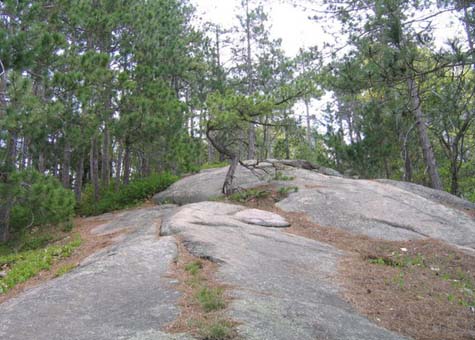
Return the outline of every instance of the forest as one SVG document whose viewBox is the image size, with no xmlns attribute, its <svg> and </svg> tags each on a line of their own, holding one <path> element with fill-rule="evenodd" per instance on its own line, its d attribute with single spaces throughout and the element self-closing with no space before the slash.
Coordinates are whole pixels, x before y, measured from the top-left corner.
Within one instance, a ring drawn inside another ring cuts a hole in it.
<svg viewBox="0 0 475 340">
<path fill-rule="evenodd" d="M 233 166 L 246 159 L 302 159 L 336 169 L 346 175 L 361 178 L 387 178 L 421 184 L 475 201 L 475 71 L 474 64 L 475 4 L 467 0 L 410 1 L 400 0 L 323 0 L 293 1 L 315 22 L 325 21 L 338 28 L 338 39 L 322 48 L 302 48 L 297 56 L 286 55 L 280 38 L 271 36 L 267 1 L 236 0 L 236 26 L 225 27 L 211 22 L 196 25 L 194 4 L 186 0 L 96 0 L 76 1 L 54 0 L 5 0 L 0 6 L 0 242 L 16 237 L 30 228 L 48 224 L 66 223 L 75 215 L 93 215 L 132 205 L 166 187 L 182 175 L 229 163 Z M 461 35 L 447 38 L 442 47 L 435 43 L 434 28 L 439 17 L 448 13 L 462 28 Z M 325 96 L 331 98 L 315 115 L 315 105 Z M 226 194 L 233 191 L 232 184 L 224 188 Z"/>
</svg>

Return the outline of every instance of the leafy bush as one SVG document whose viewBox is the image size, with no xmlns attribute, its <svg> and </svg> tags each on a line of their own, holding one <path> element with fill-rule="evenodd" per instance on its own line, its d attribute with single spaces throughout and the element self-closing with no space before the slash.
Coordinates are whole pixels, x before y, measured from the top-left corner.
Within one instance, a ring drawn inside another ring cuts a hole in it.
<svg viewBox="0 0 475 340">
<path fill-rule="evenodd" d="M 7 292 L 9 290 L 18 284 L 26 281 L 30 278 L 36 276 L 41 270 L 49 270 L 54 262 L 71 256 L 75 249 L 81 245 L 82 240 L 79 237 L 67 244 L 62 246 L 57 245 L 35 250 L 31 250 L 18 253 L 14 253 L 0 257 L 0 267 L 7 266 L 9 269 L 6 276 L 0 279 L 0 294 Z"/>
<path fill-rule="evenodd" d="M 169 173 L 164 173 L 160 174 L 155 174 L 148 177 L 134 180 L 127 185 L 121 186 L 117 192 L 112 184 L 108 189 L 102 190 L 99 201 L 95 203 L 92 187 L 87 187 L 82 196 L 81 200 L 77 206 L 77 213 L 84 216 L 96 215 L 111 211 L 125 208 L 136 205 L 146 199 L 150 198 L 156 193 L 165 189 L 180 178 Z"/>
<path fill-rule="evenodd" d="M 31 170 L 16 173 L 12 175 L 13 189 L 13 200 L 14 204 L 11 212 L 10 227 L 12 232 L 20 232 L 28 227 L 46 225 L 55 225 L 70 220 L 74 213 L 74 206 L 75 202 L 73 193 L 69 190 L 66 190 L 57 179 L 51 176 L 46 176 L 38 172 Z"/>
</svg>

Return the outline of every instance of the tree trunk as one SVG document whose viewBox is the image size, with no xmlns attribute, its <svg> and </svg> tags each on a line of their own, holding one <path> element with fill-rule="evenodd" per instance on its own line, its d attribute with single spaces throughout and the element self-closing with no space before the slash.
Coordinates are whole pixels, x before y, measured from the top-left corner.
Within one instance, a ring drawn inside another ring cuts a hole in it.
<svg viewBox="0 0 475 340">
<path fill-rule="evenodd" d="M 307 143 L 310 148 L 313 148 L 314 146 L 314 145 L 311 134 L 311 120 L 310 113 L 309 102 L 306 98 L 305 100 L 306 114 L 306 123 L 307 127 L 306 132 Z"/>
<path fill-rule="evenodd" d="M 249 9 L 249 1 L 246 1 L 246 29 L 247 51 L 246 66 L 247 70 L 248 90 L 248 95 L 250 95 L 254 92 L 252 61 L 252 51 L 251 38 L 252 40 L 251 31 L 251 19 Z M 255 152 L 256 134 L 255 127 L 253 123 L 249 123 L 248 136 L 248 159 L 255 159 Z"/>
<path fill-rule="evenodd" d="M 459 169 L 457 165 L 457 159 L 452 159 L 451 162 L 451 194 L 458 196 L 460 195 L 459 189 L 458 176 Z"/>
<path fill-rule="evenodd" d="M 119 142 L 118 153 L 117 158 L 115 182 L 115 191 L 118 191 L 120 187 L 121 182 L 122 162 L 123 150 L 123 146 L 121 142 Z"/>
<path fill-rule="evenodd" d="M 423 151 L 423 157 L 429 175 L 432 188 L 439 190 L 442 190 L 442 183 L 438 171 L 436 161 L 428 133 L 426 124 L 428 123 L 423 113 L 421 107 L 419 92 L 413 76 L 410 76 L 407 81 L 411 98 L 412 108 L 415 118 L 421 146 Z"/>
<path fill-rule="evenodd" d="M 250 123 L 249 125 L 248 138 L 248 159 L 255 159 L 256 157 L 256 152 L 255 148 L 256 140 L 256 134 L 255 127 L 253 123 Z"/>
<path fill-rule="evenodd" d="M 267 159 L 270 158 L 268 153 L 270 141 L 269 135 L 270 133 L 268 125 L 269 121 L 269 118 L 267 114 L 265 118 L 265 123 L 263 129 L 263 143 L 262 150 L 261 154 L 263 159 Z"/>
<path fill-rule="evenodd" d="M 61 180 L 64 187 L 68 189 L 70 188 L 70 173 L 71 153 L 71 149 L 69 141 L 65 141 L 65 143 L 63 153 L 63 157 L 61 175 Z"/>
<path fill-rule="evenodd" d="M 130 180 L 130 174 L 131 152 L 129 143 L 126 140 L 125 146 L 124 165 L 124 171 L 123 184 L 128 185 Z"/>
<path fill-rule="evenodd" d="M 227 196 L 231 195 L 234 191 L 233 185 L 234 175 L 237 167 L 239 163 L 239 158 L 237 155 L 233 155 L 231 159 L 231 163 L 225 178 L 222 191 L 225 196 Z"/>
<path fill-rule="evenodd" d="M 75 184 L 74 189 L 77 202 L 81 200 L 82 189 L 84 172 L 84 156 L 82 153 L 79 159 L 77 167 L 76 172 Z"/>
<path fill-rule="evenodd" d="M 289 136 L 288 127 L 289 121 L 287 120 L 288 116 L 286 111 L 284 111 L 284 115 L 286 123 L 284 127 L 284 135 L 285 149 L 286 159 L 290 159 L 290 153 Z"/>
<path fill-rule="evenodd" d="M 22 140 L 21 153 L 19 168 L 20 170 L 24 170 L 27 166 L 28 160 L 29 159 L 28 154 L 28 141 L 26 137 L 25 136 Z"/>
<path fill-rule="evenodd" d="M 40 152 L 38 158 L 38 170 L 40 173 L 44 173 L 45 171 L 45 158 L 43 150 L 40 150 Z"/>
<path fill-rule="evenodd" d="M 208 143 L 208 163 L 210 163 L 211 164 L 215 162 L 215 150 L 211 144 L 212 143 Z"/>
<path fill-rule="evenodd" d="M 103 135 L 102 155 L 101 162 L 101 179 L 103 186 L 107 187 L 109 186 L 110 174 L 110 134 L 109 129 L 107 125 L 107 123 L 105 123 L 105 125 Z"/>
<path fill-rule="evenodd" d="M 413 181 L 412 180 L 412 163 L 410 157 L 409 151 L 407 145 L 405 145 L 404 148 L 404 181 L 409 182 Z"/>
<path fill-rule="evenodd" d="M 7 152 L 6 150 L 7 156 L 7 163 L 9 164 L 10 170 L 11 170 L 15 169 L 17 161 L 17 136 L 16 132 L 12 131 L 10 131 L 8 135 L 7 148 Z"/>
<path fill-rule="evenodd" d="M 9 229 L 10 211 L 10 207 L 7 201 L 6 204 L 1 204 L 0 207 L 0 243 L 5 242 L 9 240 Z"/>
<path fill-rule="evenodd" d="M 93 137 L 91 141 L 90 162 L 90 171 L 91 181 L 93 185 L 94 199 L 96 203 L 99 199 L 99 176 L 98 159 L 98 155 L 97 138 Z"/>
</svg>

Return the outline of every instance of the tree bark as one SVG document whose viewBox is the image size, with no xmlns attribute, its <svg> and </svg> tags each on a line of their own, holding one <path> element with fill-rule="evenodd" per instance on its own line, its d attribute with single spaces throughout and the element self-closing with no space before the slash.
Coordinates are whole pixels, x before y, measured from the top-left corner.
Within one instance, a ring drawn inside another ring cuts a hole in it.
<svg viewBox="0 0 475 340">
<path fill-rule="evenodd" d="M 234 175 L 239 162 L 239 158 L 237 155 L 233 155 L 231 159 L 231 163 L 227 173 L 226 174 L 225 180 L 223 185 L 223 189 L 222 191 L 225 196 L 227 196 L 231 195 L 234 191 L 233 185 Z"/>
<path fill-rule="evenodd" d="M 16 167 L 17 159 L 17 136 L 16 132 L 12 131 L 11 130 L 8 134 L 7 147 L 6 154 L 7 158 L 7 162 L 9 165 L 12 170 Z"/>
<path fill-rule="evenodd" d="M 94 199 L 97 202 L 99 199 L 99 176 L 98 159 L 98 155 L 97 138 L 93 137 L 91 141 L 90 162 L 90 173 L 92 185 L 93 185 Z"/>
<path fill-rule="evenodd" d="M 246 1 L 246 29 L 247 51 L 246 66 L 247 70 L 248 90 L 248 95 L 251 95 L 253 93 L 254 89 L 252 70 L 252 53 L 251 38 L 252 40 L 251 31 L 251 19 L 249 9 L 249 1 Z M 255 154 L 256 134 L 255 127 L 253 123 L 249 123 L 248 136 L 248 159 L 255 159 Z"/>
<path fill-rule="evenodd" d="M 0 206 L 0 243 L 5 242 L 9 240 L 9 229 L 10 211 L 10 207 L 7 201 L 4 205 L 3 202 Z"/>
<path fill-rule="evenodd" d="M 110 147 L 110 132 L 106 121 L 103 134 L 102 156 L 101 161 L 101 178 L 102 184 L 106 187 L 110 186 L 109 185 L 110 175 L 110 151 L 109 153 Z"/>
<path fill-rule="evenodd" d="M 71 147 L 69 142 L 65 140 L 65 143 L 63 153 L 63 158 L 61 170 L 61 180 L 64 187 L 68 189 L 70 188 L 70 174 L 71 152 Z"/>
<path fill-rule="evenodd" d="M 123 163 L 124 171 L 123 184 L 126 185 L 128 185 L 130 180 L 130 174 L 131 152 L 130 145 L 126 140 L 125 146 L 124 165 Z"/>
<path fill-rule="evenodd" d="M 76 172 L 75 184 L 74 189 L 77 202 L 81 201 L 82 190 L 84 171 L 84 154 L 83 156 L 82 152 L 78 162 Z"/>
<path fill-rule="evenodd" d="M 451 194 L 456 195 L 456 196 L 460 195 L 459 189 L 458 176 L 459 168 L 457 165 L 457 159 L 453 159 L 451 162 Z"/>
<path fill-rule="evenodd" d="M 305 102 L 306 112 L 306 123 L 307 127 L 306 132 L 307 143 L 310 148 L 314 148 L 314 145 L 311 134 L 311 122 L 309 102 L 308 99 L 305 99 L 304 104 Z"/>
<path fill-rule="evenodd" d="M 231 164 L 226 174 L 225 179 L 222 190 L 223 194 L 227 196 L 232 194 L 234 191 L 233 183 L 234 177 L 235 172 L 240 159 L 239 153 L 235 153 L 231 151 L 224 146 L 216 142 L 213 137 L 209 125 L 206 131 L 206 135 L 209 141 L 216 149 L 222 155 L 228 156 L 231 160 Z"/>
<path fill-rule="evenodd" d="M 28 153 L 28 141 L 27 137 L 23 137 L 21 145 L 21 154 L 19 168 L 21 170 L 25 170 L 26 166 L 27 168 L 28 158 L 29 160 Z"/>
<path fill-rule="evenodd" d="M 115 191 L 118 191 L 120 187 L 121 182 L 122 162 L 123 150 L 123 146 L 121 142 L 119 142 L 118 153 L 117 157 L 115 183 Z"/>
<path fill-rule="evenodd" d="M 442 190 L 442 183 L 438 171 L 436 161 L 431 143 L 429 137 L 427 129 L 427 120 L 422 112 L 419 92 L 414 79 L 411 75 L 407 80 L 407 82 L 411 99 L 413 113 L 415 117 L 417 130 L 418 130 L 419 138 L 423 153 L 423 157 L 430 179 L 431 187 L 438 190 Z"/>
</svg>

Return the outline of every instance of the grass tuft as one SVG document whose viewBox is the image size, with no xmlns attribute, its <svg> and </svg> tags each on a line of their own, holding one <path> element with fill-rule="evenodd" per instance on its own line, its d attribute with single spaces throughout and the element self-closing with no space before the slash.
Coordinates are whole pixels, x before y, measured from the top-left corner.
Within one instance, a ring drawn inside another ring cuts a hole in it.
<svg viewBox="0 0 475 340">
<path fill-rule="evenodd" d="M 64 265 L 59 268 L 58 269 L 55 274 L 55 277 L 59 277 L 62 276 L 77 267 L 77 265 L 75 264 L 67 264 L 65 265 Z"/>
<path fill-rule="evenodd" d="M 200 327 L 200 333 L 201 337 L 205 340 L 225 340 L 234 338 L 234 332 L 232 323 L 228 321 L 224 320 L 216 320 L 209 324 L 205 324 Z"/>
<path fill-rule="evenodd" d="M 203 263 L 199 260 L 195 260 L 185 265 L 185 270 L 189 273 L 194 276 L 196 276 L 203 267 Z"/>
<path fill-rule="evenodd" d="M 197 292 L 196 297 L 201 306 L 206 313 L 222 309 L 226 307 L 225 301 L 223 297 L 223 288 L 213 288 L 203 287 Z"/>
<path fill-rule="evenodd" d="M 229 200 L 243 203 L 248 201 L 261 199 L 267 197 L 271 194 L 271 192 L 267 190 L 253 189 L 247 189 L 249 190 L 245 190 L 237 192 L 233 194 L 228 198 L 231 199 Z"/>
<path fill-rule="evenodd" d="M 288 176 L 281 172 L 276 172 L 275 177 L 274 175 L 274 180 L 279 181 L 291 181 L 295 179 L 295 177 L 293 176 Z"/>
</svg>

